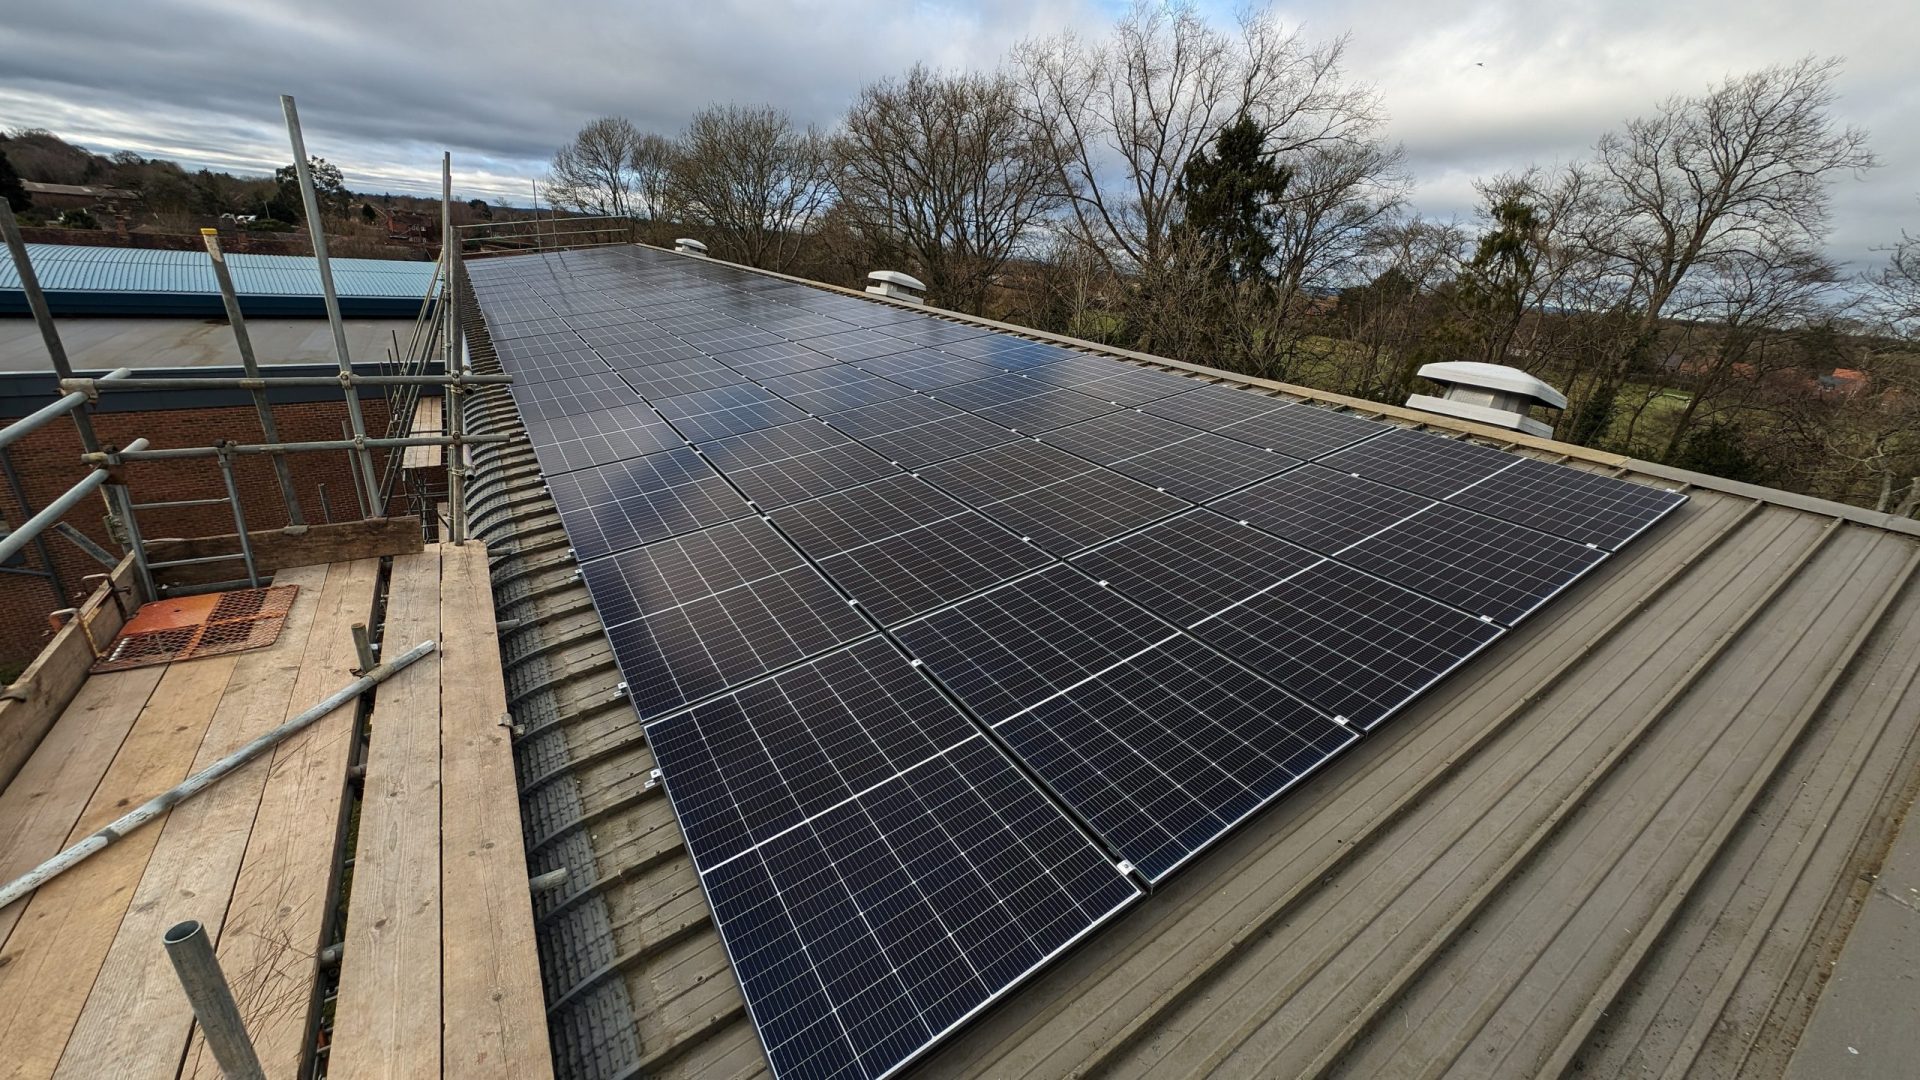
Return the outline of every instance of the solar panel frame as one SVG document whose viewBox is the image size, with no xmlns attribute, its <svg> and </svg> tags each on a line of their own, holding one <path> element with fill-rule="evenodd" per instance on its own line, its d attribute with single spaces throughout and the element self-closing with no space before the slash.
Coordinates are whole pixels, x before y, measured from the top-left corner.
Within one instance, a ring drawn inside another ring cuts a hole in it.
<svg viewBox="0 0 1920 1080">
<path fill-rule="evenodd" d="M 1516 464 L 1450 495 L 1445 502 L 1578 542 L 1618 551 L 1686 502 L 1685 496 L 1677 492 L 1523 457 Z"/>
<path fill-rule="evenodd" d="M 1504 451 L 1459 439 L 1447 438 L 1405 428 L 1387 427 L 1378 438 L 1370 439 L 1325 457 L 1320 463 L 1329 468 L 1350 473 L 1434 499 L 1443 499 L 1516 465 L 1524 459 Z"/>
<path fill-rule="evenodd" d="M 1347 413 L 1343 413 L 1305 403 L 1295 403 L 1283 409 L 1269 411 L 1219 428 L 1217 434 L 1303 460 L 1310 460 L 1402 429 Z"/>
<path fill-rule="evenodd" d="M 1572 585 L 1606 558 L 1606 552 L 1437 501 L 1391 527 L 1333 554 L 1341 561 L 1419 593 L 1506 626 L 1513 626 Z"/>
<path fill-rule="evenodd" d="M 578 559 L 592 558 L 749 514 L 752 510 L 743 497 L 689 447 L 670 450 L 548 477 L 548 487 Z"/>
</svg>

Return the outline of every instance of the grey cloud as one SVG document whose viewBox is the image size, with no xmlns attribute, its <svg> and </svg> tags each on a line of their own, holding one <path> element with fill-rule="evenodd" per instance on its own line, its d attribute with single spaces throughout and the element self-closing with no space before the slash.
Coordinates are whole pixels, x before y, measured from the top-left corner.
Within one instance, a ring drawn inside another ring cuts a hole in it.
<svg viewBox="0 0 1920 1080">
<path fill-rule="evenodd" d="M 859 85 L 921 61 L 949 67 L 991 66 L 1020 38 L 1069 26 L 1098 32 L 1118 0 L 1069 0 L 847 4 L 673 3 L 594 0 L 577 3 L 315 0 L 91 0 L 19 5 L 0 30 L 0 124 L 48 126 L 101 150 L 130 148 L 228 168 L 264 171 L 287 159 L 275 95 L 297 95 L 311 150 L 342 164 L 350 183 L 377 190 L 434 192 L 439 149 L 452 149 L 462 192 L 525 201 L 528 178 L 542 173 L 550 151 L 589 117 L 619 113 L 652 130 L 675 132 L 694 109 L 713 101 L 775 102 L 803 121 L 831 125 Z M 1287 7 L 1317 37 L 1350 32 L 1349 69 L 1379 87 L 1416 177 L 1415 207 L 1444 217 L 1468 214 L 1473 177 L 1582 156 L 1601 132 L 1674 93 L 1695 92 L 1726 73 L 1811 53 L 1847 55 L 1841 113 L 1870 129 L 1886 167 L 1836 190 L 1834 254 L 1864 265 L 1905 225 L 1920 228 L 1920 97 L 1904 55 L 1920 34 L 1920 8 L 1852 0 L 1810 8 L 1793 0 L 1633 0 L 1577 7 L 1529 0 L 1310 0 Z"/>
</svg>

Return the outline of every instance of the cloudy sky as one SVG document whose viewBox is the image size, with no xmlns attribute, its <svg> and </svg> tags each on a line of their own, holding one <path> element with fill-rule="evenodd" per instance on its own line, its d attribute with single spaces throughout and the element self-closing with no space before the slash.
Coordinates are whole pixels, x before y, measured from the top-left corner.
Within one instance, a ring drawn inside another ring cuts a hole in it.
<svg viewBox="0 0 1920 1080">
<path fill-rule="evenodd" d="M 452 150 L 459 193 L 524 203 L 547 158 L 586 118 L 623 114 L 645 128 L 671 133 L 706 102 L 777 103 L 802 120 L 831 125 L 860 83 L 924 62 L 949 68 L 993 66 L 1017 40 L 1070 27 L 1096 36 L 1122 5 L 1091 0 L 986 0 L 980 3 L 704 0 L 581 0 L 541 3 L 479 0 L 27 0 L 0 24 L 0 127 L 45 127 L 103 153 L 123 149 L 236 171 L 265 172 L 288 158 L 276 95 L 297 96 L 310 151 L 342 165 L 351 188 L 438 193 L 438 152 Z M 1869 131 L 1883 167 L 1837 185 L 1832 254 L 1864 268 L 1903 228 L 1920 232 L 1920 82 L 1909 64 L 1920 36 L 1920 5 L 1868 0 L 1393 0 L 1281 3 L 1280 10 L 1316 38 L 1350 34 L 1349 71 L 1379 88 L 1417 179 L 1415 207 L 1441 217 L 1468 213 L 1474 177 L 1582 156 L 1599 133 L 1674 93 L 1695 93 L 1726 74 L 1811 54 L 1846 56 L 1839 114 Z"/>
</svg>

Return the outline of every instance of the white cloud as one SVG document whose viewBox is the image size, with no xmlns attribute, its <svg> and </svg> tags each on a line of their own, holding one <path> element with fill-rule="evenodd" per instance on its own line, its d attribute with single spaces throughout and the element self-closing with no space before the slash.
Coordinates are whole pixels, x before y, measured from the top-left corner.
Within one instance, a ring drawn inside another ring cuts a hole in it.
<svg viewBox="0 0 1920 1080">
<path fill-rule="evenodd" d="M 262 174 L 287 159 L 276 95 L 297 95 L 311 150 L 342 165 L 350 185 L 373 190 L 437 193 L 439 150 L 453 150 L 460 193 L 523 201 L 551 150 L 593 115 L 624 114 L 645 128 L 671 132 L 709 101 L 774 102 L 806 122 L 831 123 L 860 84 L 922 61 L 946 67 L 991 66 L 1020 38 L 1072 26 L 1095 31 L 1114 14 L 1112 0 L 1065 0 L 871 4 L 721 0 L 692 5 L 603 0 L 548 6 L 503 0 L 297 3 L 286 0 L 95 0 L 29 6 L 0 25 L 0 125 L 48 127 L 98 150 L 125 149 Z M 1920 7 L 1853 0 L 1812 7 L 1783 0 L 1553 4 L 1530 0 L 1364 0 L 1284 6 L 1316 36 L 1351 33 L 1350 70 L 1379 87 L 1417 175 L 1416 207 L 1443 216 L 1469 212 L 1473 177 L 1582 155 L 1600 132 L 1676 93 L 1696 92 L 1728 73 L 1811 54 L 1849 57 L 1840 86 L 1842 118 L 1867 127 L 1886 167 L 1836 186 L 1834 255 L 1866 264 L 1874 247 L 1920 224 L 1920 93 L 1906 55 L 1920 35 Z"/>
</svg>

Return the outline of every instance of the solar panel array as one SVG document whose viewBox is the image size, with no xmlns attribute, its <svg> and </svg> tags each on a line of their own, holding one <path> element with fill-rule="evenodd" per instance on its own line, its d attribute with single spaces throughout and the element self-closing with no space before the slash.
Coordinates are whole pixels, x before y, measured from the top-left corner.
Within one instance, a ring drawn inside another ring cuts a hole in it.
<svg viewBox="0 0 1920 1080">
<path fill-rule="evenodd" d="M 773 1069 L 781 1077 L 880 1077 L 893 1073 L 1489 645 L 1684 501 L 1683 495 L 1306 404 L 1107 358 L 637 246 L 477 262 L 468 269 L 499 357 L 659 766 Z"/>
</svg>

